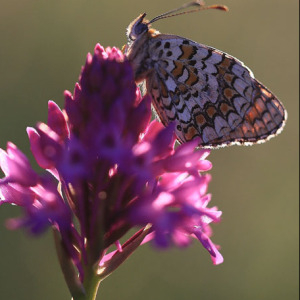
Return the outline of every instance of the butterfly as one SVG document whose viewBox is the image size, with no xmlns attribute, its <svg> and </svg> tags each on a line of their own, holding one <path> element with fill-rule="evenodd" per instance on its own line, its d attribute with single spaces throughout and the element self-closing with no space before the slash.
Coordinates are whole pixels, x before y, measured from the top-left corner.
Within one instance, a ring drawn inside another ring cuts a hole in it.
<svg viewBox="0 0 300 300">
<path fill-rule="evenodd" d="M 207 148 L 216 148 L 234 144 L 243 145 L 250 145 L 263 142 L 275 136 L 281 132 L 287 119 L 287 113 L 282 104 L 272 92 L 256 79 L 250 69 L 233 56 L 209 46 L 204 45 L 176 35 L 162 34 L 150 26 L 153 22 L 165 18 L 180 15 L 188 12 L 173 13 L 191 6 L 201 6 L 189 12 L 207 9 L 213 9 L 228 10 L 226 6 L 218 5 L 205 6 L 203 2 L 196 1 L 186 4 L 175 10 L 170 11 L 155 18 L 150 21 L 145 20 L 146 13 L 141 14 L 128 26 L 127 35 L 129 42 L 125 49 L 125 53 L 133 68 L 136 83 L 145 81 L 147 90 L 153 99 L 152 103 L 160 120 L 166 126 L 171 122 L 176 122 L 175 132 L 179 141 L 183 143 L 198 138 L 200 147 Z"/>
</svg>

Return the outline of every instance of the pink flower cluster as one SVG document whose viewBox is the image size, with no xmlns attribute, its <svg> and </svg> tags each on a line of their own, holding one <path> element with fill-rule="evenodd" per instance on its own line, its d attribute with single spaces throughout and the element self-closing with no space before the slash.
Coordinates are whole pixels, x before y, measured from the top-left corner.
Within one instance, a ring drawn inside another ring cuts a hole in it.
<svg viewBox="0 0 300 300">
<path fill-rule="evenodd" d="M 172 245 L 185 246 L 189 245 L 192 238 L 198 239 L 208 251 L 215 265 L 224 260 L 210 239 L 212 233 L 209 223 L 219 222 L 221 213 L 216 207 L 208 208 L 211 196 L 206 193 L 211 176 L 202 173 L 211 169 L 211 163 L 206 160 L 209 150 L 196 150 L 197 140 L 175 147 L 174 124 L 164 128 L 162 124 L 155 120 L 151 122 L 151 100 L 149 96 L 141 97 L 139 90 L 135 85 L 131 66 L 122 53 L 116 48 L 103 49 L 100 45 L 96 45 L 93 57 L 89 54 L 73 93 L 65 91 L 65 105 L 62 111 L 52 100 L 48 104 L 48 123 L 38 123 L 36 127 L 27 129 L 33 155 L 40 167 L 48 171 L 44 176 L 34 171 L 25 155 L 13 143 L 8 143 L 7 150 L 0 150 L 0 163 L 5 176 L 0 182 L 0 204 L 9 203 L 22 207 L 24 212 L 21 218 L 12 220 L 8 223 L 11 228 L 25 227 L 35 234 L 40 233 L 50 226 L 58 232 L 66 257 L 70 258 L 83 281 L 85 265 L 98 265 L 103 271 L 103 266 L 111 272 L 119 265 L 141 244 L 151 240 L 159 247 L 168 247 Z M 141 227 L 128 241 L 121 245 L 119 241 L 129 229 Z M 118 250 L 110 251 L 111 245 L 116 245 Z"/>
</svg>

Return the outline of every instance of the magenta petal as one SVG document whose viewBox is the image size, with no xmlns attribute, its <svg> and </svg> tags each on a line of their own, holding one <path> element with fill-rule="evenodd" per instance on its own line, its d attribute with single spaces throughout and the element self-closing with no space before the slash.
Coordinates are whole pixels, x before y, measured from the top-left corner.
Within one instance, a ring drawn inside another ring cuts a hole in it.
<svg viewBox="0 0 300 300">
<path fill-rule="evenodd" d="M 173 148 L 176 140 L 174 132 L 175 127 L 175 123 L 172 123 L 158 133 L 152 142 L 153 144 L 153 151 L 155 156 L 160 156 L 160 158 L 169 155 L 173 152 Z"/>
<path fill-rule="evenodd" d="M 48 161 L 48 168 L 50 169 L 55 167 L 61 157 L 62 153 L 62 146 L 60 138 L 49 126 L 43 123 L 39 123 L 37 126 L 37 132 L 40 138 L 38 140 L 40 149 L 38 151 L 40 152 L 38 153 L 43 155 L 43 159 L 44 161 Z"/>
<path fill-rule="evenodd" d="M 182 199 L 183 203 L 188 203 L 188 198 L 194 194 L 195 194 L 200 197 L 199 191 L 200 191 L 205 188 L 202 187 L 206 185 L 206 181 L 205 176 L 201 176 L 203 177 L 192 178 L 194 177 L 189 178 L 183 182 L 182 182 L 180 186 L 178 186 L 176 190 L 173 191 L 174 195 L 176 195 L 177 198 Z"/>
<path fill-rule="evenodd" d="M 203 172 L 205 171 L 209 171 L 212 167 L 212 163 L 210 161 L 206 160 L 199 160 L 197 163 L 197 168 L 198 170 Z"/>
<path fill-rule="evenodd" d="M 152 142 L 155 137 L 164 127 L 161 123 L 155 120 L 154 120 L 149 124 L 144 136 L 143 141 Z"/>
<path fill-rule="evenodd" d="M 34 170 L 31 168 L 30 163 L 26 156 L 12 143 L 9 142 L 7 145 L 7 153 L 1 149 L 0 154 L 0 161 L 1 167 L 3 171 L 7 176 L 6 181 L 12 182 L 16 182 L 24 186 L 32 186 L 37 183 L 38 177 Z"/>
<path fill-rule="evenodd" d="M 215 246 L 207 235 L 199 230 L 194 232 L 197 237 L 207 251 L 210 253 L 211 257 L 212 260 L 214 265 L 220 264 L 224 261 L 223 257 L 218 250 L 216 246 Z"/>
<path fill-rule="evenodd" d="M 177 147 L 173 155 L 168 157 L 164 162 L 164 167 L 166 171 L 173 172 L 181 172 L 188 171 L 190 172 L 205 171 L 209 170 L 213 165 L 208 161 L 202 159 L 210 153 L 202 150 L 194 150 L 198 143 L 198 140 L 196 139 L 181 145 Z"/>
<path fill-rule="evenodd" d="M 0 204 L 4 203 L 8 203 L 13 204 L 20 206 L 25 206 L 29 204 L 33 203 L 34 198 L 34 194 L 30 189 L 22 187 L 21 185 L 13 184 L 6 184 L 4 185 L 0 185 L 0 191 L 4 199 L 0 201 Z"/>
<path fill-rule="evenodd" d="M 40 167 L 45 169 L 49 169 L 53 167 L 53 162 L 50 160 L 45 156 L 41 147 L 40 140 L 40 136 L 34 128 L 28 127 L 27 129 L 27 133 L 29 138 L 30 146 L 32 152 L 37 162 Z"/>
<path fill-rule="evenodd" d="M 48 126 L 59 135 L 62 140 L 65 140 L 68 136 L 69 138 L 69 131 L 67 123 L 65 117 L 63 113 L 55 102 L 49 100 L 48 105 Z"/>
<path fill-rule="evenodd" d="M 151 117 L 151 101 L 152 101 L 150 96 L 145 96 L 131 115 L 131 118 L 127 120 L 127 124 L 128 128 L 130 131 L 140 133 L 145 131 L 150 121 Z"/>
<path fill-rule="evenodd" d="M 198 145 L 198 139 L 195 139 L 186 143 L 182 144 L 176 148 L 175 155 L 179 155 L 184 156 L 189 155 L 194 152 L 194 150 Z M 202 151 L 201 154 L 202 156 Z"/>
<path fill-rule="evenodd" d="M 78 99 L 81 94 L 81 89 L 77 82 L 75 86 L 74 92 L 74 96 L 73 97 L 70 91 L 66 91 L 64 92 L 65 104 L 65 110 L 68 116 L 69 120 L 73 125 L 78 126 L 83 120 L 84 115 L 80 112 L 80 108 L 76 100 Z"/>
<path fill-rule="evenodd" d="M 2 149 L 0 147 L 0 166 L 4 174 L 7 176 L 9 175 L 9 169 L 7 161 L 8 160 L 8 156 L 6 152 Z"/>
</svg>

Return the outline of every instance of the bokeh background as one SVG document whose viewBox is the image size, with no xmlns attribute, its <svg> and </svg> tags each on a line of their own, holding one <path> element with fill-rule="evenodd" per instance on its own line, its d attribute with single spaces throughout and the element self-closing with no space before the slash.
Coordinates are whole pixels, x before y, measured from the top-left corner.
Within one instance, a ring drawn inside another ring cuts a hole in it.
<svg viewBox="0 0 300 300">
<path fill-rule="evenodd" d="M 219 0 L 230 7 L 230 12 L 208 11 L 155 22 L 155 27 L 162 32 L 177 34 L 214 47 L 236 56 L 252 69 L 255 75 L 281 99 L 290 114 L 283 134 L 265 144 L 248 147 L 232 147 L 213 151 L 210 156 L 213 166 L 210 191 L 213 195 L 212 205 L 217 205 L 223 212 L 223 221 L 214 227 L 213 241 L 221 245 L 225 261 L 221 266 L 213 266 L 206 251 L 197 243 L 184 250 L 157 251 L 149 246 L 144 246 L 102 284 L 98 299 L 148 300 L 181 299 L 243 299 L 298 300 L 298 149 L 299 65 L 298 14 L 299 4 L 297 0 Z M 50 98 L 63 106 L 63 90 L 72 90 L 88 51 L 92 51 L 96 43 L 120 47 L 126 43 L 125 30 L 130 21 L 142 12 L 147 12 L 150 18 L 182 4 L 184 0 L 132 0 L 128 1 L 64 0 L 39 1 L 29 0 L 0 1 L 0 147 L 5 147 L 8 140 L 13 141 L 31 158 L 25 127 L 34 125 L 38 121 L 46 121 L 47 102 Z M 0 299 L 25 299 L 70 299 L 56 256 L 51 231 L 37 239 L 28 236 L 22 231 L 9 231 L 3 226 L 6 218 L 20 214 L 17 208 L 6 206 L 0 208 Z M 216 3 L 207 0 L 207 5 Z"/>
</svg>

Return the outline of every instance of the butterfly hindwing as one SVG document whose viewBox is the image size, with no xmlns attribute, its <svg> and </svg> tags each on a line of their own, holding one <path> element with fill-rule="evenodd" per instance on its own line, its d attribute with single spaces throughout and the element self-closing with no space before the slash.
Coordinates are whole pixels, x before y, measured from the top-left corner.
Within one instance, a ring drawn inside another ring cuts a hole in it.
<svg viewBox="0 0 300 300">
<path fill-rule="evenodd" d="M 165 125 L 173 121 L 177 122 L 176 132 L 179 139 L 183 142 L 200 137 L 200 146 L 217 147 L 232 144 L 250 144 L 264 141 L 278 132 L 283 125 L 286 117 L 284 108 L 278 99 L 265 87 L 255 79 L 251 71 L 237 59 L 216 49 L 176 36 L 159 34 L 149 40 L 149 52 L 153 67 L 153 71 L 146 79 L 147 89 L 153 97 L 155 108 L 161 120 Z"/>
</svg>

